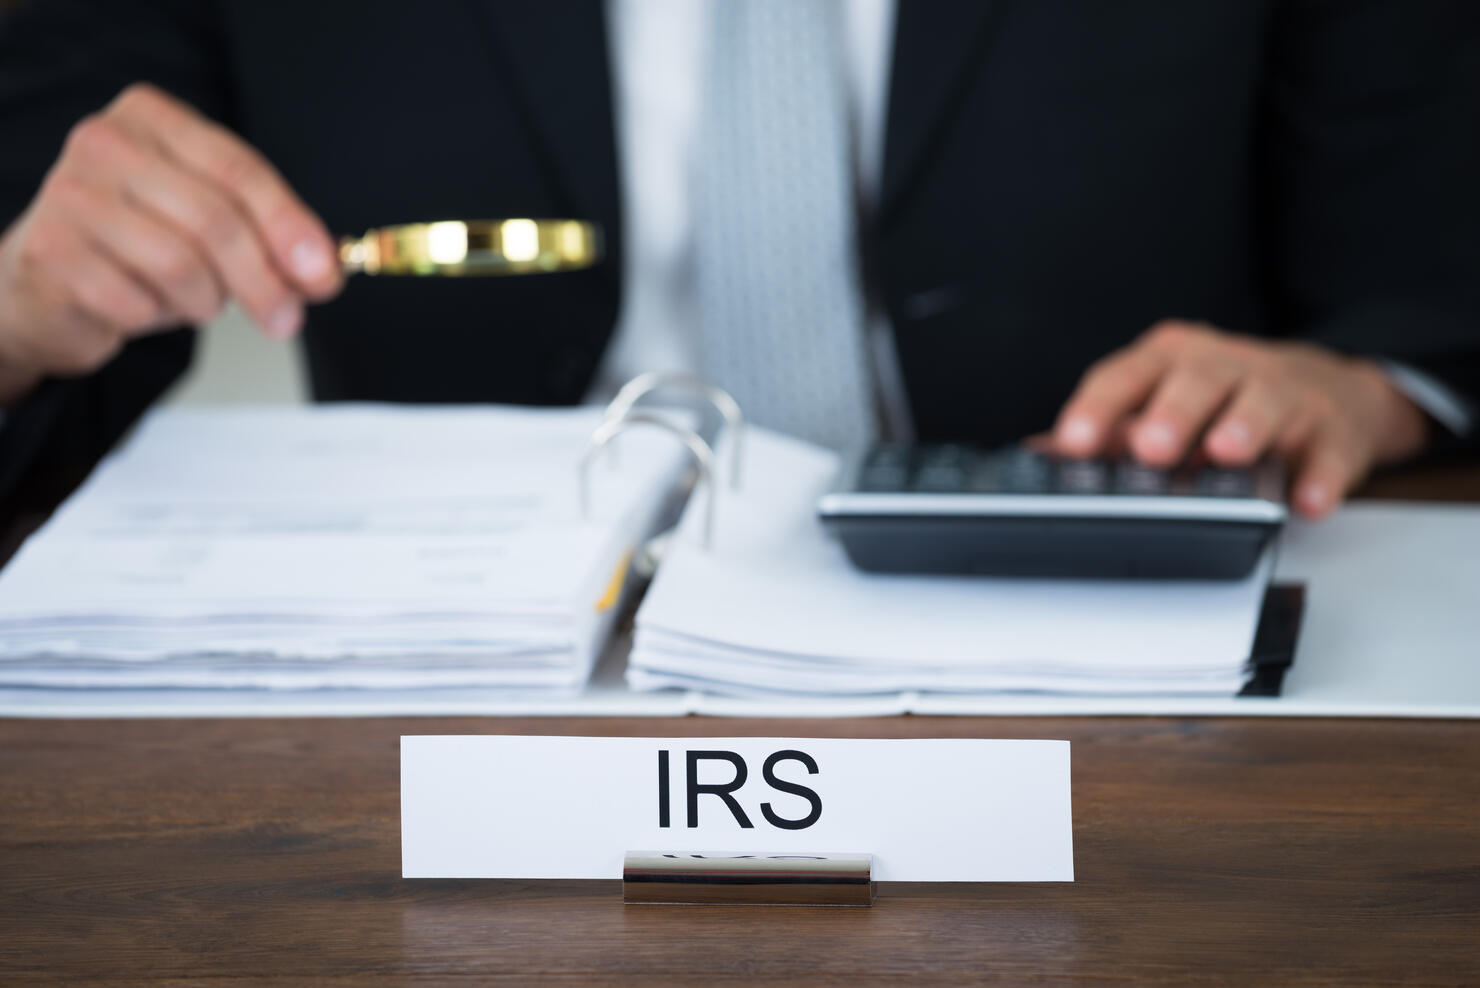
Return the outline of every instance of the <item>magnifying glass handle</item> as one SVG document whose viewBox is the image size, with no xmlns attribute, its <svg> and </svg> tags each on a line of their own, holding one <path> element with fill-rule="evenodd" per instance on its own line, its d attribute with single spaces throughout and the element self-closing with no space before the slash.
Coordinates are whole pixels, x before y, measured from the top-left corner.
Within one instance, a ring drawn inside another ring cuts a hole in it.
<svg viewBox="0 0 1480 988">
<path fill-rule="evenodd" d="M 350 276 L 364 272 L 369 248 L 366 242 L 367 238 L 351 237 L 342 237 L 338 243 L 338 255 L 342 274 Z"/>
</svg>

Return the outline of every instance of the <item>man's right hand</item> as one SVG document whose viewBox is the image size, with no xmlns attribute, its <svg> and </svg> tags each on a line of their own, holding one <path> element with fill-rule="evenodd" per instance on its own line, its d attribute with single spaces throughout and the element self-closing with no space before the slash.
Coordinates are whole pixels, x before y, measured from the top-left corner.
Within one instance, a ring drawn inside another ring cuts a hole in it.
<svg viewBox="0 0 1480 988">
<path fill-rule="evenodd" d="M 262 156 L 234 135 L 154 87 L 140 84 L 125 90 L 109 107 L 77 124 L 34 201 L 0 239 L 0 407 L 14 403 L 46 375 L 82 375 L 103 366 L 132 336 L 176 326 L 209 322 L 234 298 L 268 336 L 286 340 L 302 328 L 305 302 L 325 300 L 337 293 L 342 284 L 334 244 L 325 227 Z"/>
</svg>

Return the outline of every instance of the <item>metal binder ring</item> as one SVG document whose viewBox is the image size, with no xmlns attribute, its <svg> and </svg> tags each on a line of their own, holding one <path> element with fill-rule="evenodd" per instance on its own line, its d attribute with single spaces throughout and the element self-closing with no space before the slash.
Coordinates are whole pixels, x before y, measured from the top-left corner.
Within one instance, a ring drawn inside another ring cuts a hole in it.
<svg viewBox="0 0 1480 988">
<path fill-rule="evenodd" d="M 737 491 L 741 485 L 741 472 L 744 419 L 740 406 L 727 391 L 693 374 L 680 371 L 649 371 L 635 377 L 622 386 L 607 407 L 605 415 L 607 419 L 619 419 L 627 415 L 642 399 L 659 390 L 671 388 L 696 394 L 708 401 L 724 419 L 727 430 L 733 434 L 734 442 L 731 458 L 730 488 Z"/>
<path fill-rule="evenodd" d="M 659 416 L 631 410 L 620 418 L 608 416 L 593 433 L 580 463 L 580 506 L 583 519 L 590 516 L 590 466 L 595 457 L 614 437 L 632 426 L 643 425 L 656 427 L 679 439 L 693 456 L 699 471 L 699 483 L 707 487 L 703 534 L 703 547 L 708 551 L 713 540 L 715 505 L 714 476 L 714 458 L 712 448 L 695 432 Z"/>
</svg>

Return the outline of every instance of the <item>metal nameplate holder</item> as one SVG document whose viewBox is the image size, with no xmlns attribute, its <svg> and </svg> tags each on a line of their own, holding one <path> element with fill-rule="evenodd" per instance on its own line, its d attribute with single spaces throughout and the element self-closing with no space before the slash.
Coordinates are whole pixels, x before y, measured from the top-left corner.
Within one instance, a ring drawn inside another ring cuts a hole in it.
<svg viewBox="0 0 1480 988">
<path fill-rule="evenodd" d="M 698 904 L 872 906 L 875 895 L 871 854 L 744 854 L 716 855 L 629 851 L 624 859 L 623 886 L 624 904 Z"/>
</svg>

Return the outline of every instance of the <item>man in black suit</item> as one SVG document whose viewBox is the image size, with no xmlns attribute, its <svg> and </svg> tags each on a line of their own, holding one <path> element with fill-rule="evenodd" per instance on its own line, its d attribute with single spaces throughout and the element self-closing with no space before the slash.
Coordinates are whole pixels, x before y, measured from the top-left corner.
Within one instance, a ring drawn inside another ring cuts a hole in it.
<svg viewBox="0 0 1480 988">
<path fill-rule="evenodd" d="M 1091 455 L 1123 436 L 1142 460 L 1166 464 L 1198 448 L 1219 462 L 1242 463 L 1274 448 L 1295 463 L 1295 506 L 1312 517 L 1327 513 L 1373 465 L 1408 458 L 1447 432 L 1463 432 L 1480 386 L 1480 236 L 1476 10 L 1465 0 L 989 0 L 901 0 L 894 21 L 882 163 L 858 239 L 865 294 L 888 322 L 909 426 L 920 438 L 1005 442 L 1048 429 L 1062 452 Z M 571 404 L 589 393 L 616 324 L 628 254 L 608 39 L 617 3 L 363 0 L 32 0 L 0 32 L 0 402 L 0 494 L 15 509 L 38 474 L 90 464 L 189 362 L 191 335 L 169 328 L 206 322 L 234 298 L 270 336 L 304 336 L 316 398 Z M 391 222 L 484 216 L 577 216 L 601 223 L 614 250 L 591 271 L 523 279 L 341 282 L 330 236 Z"/>
</svg>

